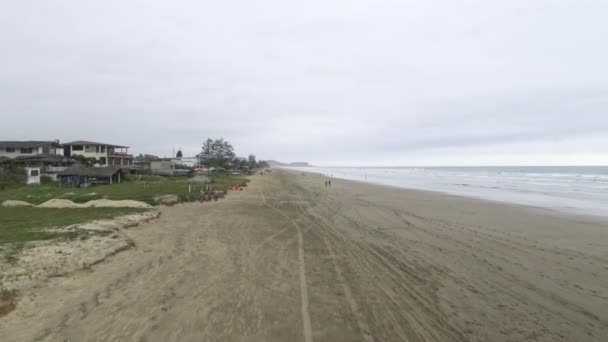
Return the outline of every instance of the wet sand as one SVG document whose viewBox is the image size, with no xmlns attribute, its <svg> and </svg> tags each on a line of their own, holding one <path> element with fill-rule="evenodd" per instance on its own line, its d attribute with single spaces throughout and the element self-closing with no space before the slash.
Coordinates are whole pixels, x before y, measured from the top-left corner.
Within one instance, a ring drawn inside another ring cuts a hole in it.
<svg viewBox="0 0 608 342">
<path fill-rule="evenodd" d="M 548 211 L 426 192 L 405 190 L 333 179 L 332 188 L 326 188 L 322 176 L 277 170 L 266 176 L 254 176 L 249 189 L 232 193 L 223 201 L 202 204 L 194 203 L 162 209 L 161 219 L 128 230 L 136 247 L 116 255 L 88 270 L 48 280 L 32 293 L 21 298 L 16 310 L 0 319 L 2 341 L 341 341 L 608 341 L 608 224 L 588 218 L 571 217 Z"/>
</svg>

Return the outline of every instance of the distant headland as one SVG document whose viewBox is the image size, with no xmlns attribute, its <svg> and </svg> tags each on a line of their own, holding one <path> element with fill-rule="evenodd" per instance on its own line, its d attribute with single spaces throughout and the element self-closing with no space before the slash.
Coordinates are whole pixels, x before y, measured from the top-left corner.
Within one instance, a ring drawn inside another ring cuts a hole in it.
<svg viewBox="0 0 608 342">
<path fill-rule="evenodd" d="M 271 166 L 275 166 L 279 167 L 283 166 L 284 167 L 313 167 L 313 165 L 311 165 L 307 162 L 297 162 L 285 163 L 274 160 L 267 160 L 266 162 Z"/>
</svg>

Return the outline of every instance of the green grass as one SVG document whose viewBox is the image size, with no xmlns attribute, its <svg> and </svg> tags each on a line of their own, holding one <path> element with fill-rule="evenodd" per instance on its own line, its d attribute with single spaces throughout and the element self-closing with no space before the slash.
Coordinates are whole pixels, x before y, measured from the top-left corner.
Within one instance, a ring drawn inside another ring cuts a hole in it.
<svg viewBox="0 0 608 342">
<path fill-rule="evenodd" d="M 146 209 L 124 208 L 89 208 L 67 209 L 43 208 L 30 208 L 26 207 L 10 208 L 6 208 L 0 207 L 0 246 L 6 247 L 7 244 L 11 244 L 11 248 L 19 250 L 27 242 L 53 239 L 58 238 L 75 238 L 83 233 L 78 231 L 60 232 L 55 232 L 47 230 L 46 228 L 63 227 L 78 223 L 82 223 L 99 219 L 107 219 L 128 214 L 143 212 Z"/>
<path fill-rule="evenodd" d="M 172 194 L 179 196 L 182 201 L 198 200 L 198 191 L 206 185 L 202 184 L 192 184 L 192 194 L 188 192 L 188 177 L 165 178 L 156 178 L 150 181 L 133 181 L 110 185 L 101 185 L 83 189 L 60 187 L 56 184 L 32 185 L 19 185 L 0 190 L 0 202 L 7 200 L 16 200 L 25 201 L 34 204 L 40 204 L 50 199 L 57 198 L 68 199 L 78 203 L 83 203 L 93 199 L 107 198 L 111 200 L 120 200 L 129 199 L 154 204 L 154 198 L 158 196 Z M 226 189 L 233 184 L 245 185 L 248 181 L 245 177 L 226 175 L 213 175 L 212 189 Z"/>
<path fill-rule="evenodd" d="M 198 200 L 200 189 L 207 186 L 203 184 L 192 184 L 192 193 L 188 192 L 188 177 L 163 178 L 159 177 L 151 177 L 144 181 L 133 181 L 110 185 L 103 185 L 82 189 L 60 187 L 56 184 L 28 185 L 14 186 L 0 190 L 0 202 L 7 200 L 17 200 L 24 201 L 34 204 L 39 204 L 54 198 L 68 199 L 80 203 L 95 199 L 106 198 L 113 200 L 121 200 L 128 199 L 154 204 L 154 197 L 171 194 L 179 196 L 182 201 Z M 0 207 L 0 245 L 4 250 L 9 244 L 12 251 L 17 251 L 23 247 L 26 242 L 62 238 L 74 238 L 91 233 L 82 231 L 58 232 L 49 231 L 44 228 L 65 226 L 99 219 L 103 219 L 143 211 L 142 209 L 122 208 L 89 208 L 67 209 L 21 207 L 11 208 Z M 212 189 L 225 189 L 234 184 L 245 185 L 249 181 L 244 177 L 238 177 L 227 175 L 213 175 Z"/>
</svg>

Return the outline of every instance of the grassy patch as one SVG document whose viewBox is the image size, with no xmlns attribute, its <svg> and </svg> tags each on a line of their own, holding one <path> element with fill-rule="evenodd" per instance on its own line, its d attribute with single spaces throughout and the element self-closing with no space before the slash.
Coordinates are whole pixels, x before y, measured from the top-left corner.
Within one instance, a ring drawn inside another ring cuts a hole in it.
<svg viewBox="0 0 608 342">
<path fill-rule="evenodd" d="M 240 186 L 246 186 L 249 181 L 246 177 L 241 176 L 237 176 L 218 174 L 220 175 L 214 175 L 213 178 L 212 189 L 223 190 L 228 189 L 232 185 L 236 184 Z"/>
<path fill-rule="evenodd" d="M 62 227 L 74 224 L 86 222 L 99 219 L 107 219 L 122 215 L 146 211 L 144 209 L 126 208 L 89 208 L 67 209 L 43 208 L 29 208 L 25 207 L 11 208 L 4 208 L 0 207 L 0 244 L 5 250 L 5 256 L 10 256 L 24 246 L 27 242 L 53 239 L 58 238 L 75 238 L 81 233 L 77 231 L 63 232 L 55 232 L 46 230 L 46 228 L 55 227 Z"/>
<path fill-rule="evenodd" d="M 68 199 L 78 203 L 83 203 L 93 199 L 107 198 L 111 200 L 122 200 L 129 199 L 154 204 L 154 197 L 171 194 L 179 196 L 182 201 L 197 200 L 199 190 L 206 186 L 202 184 L 192 184 L 192 193 L 188 193 L 188 177 L 170 177 L 166 178 L 147 176 L 146 180 L 131 181 L 118 184 L 96 186 L 84 189 L 61 187 L 55 184 L 47 184 L 31 186 L 23 185 L 10 187 L 0 191 L 0 202 L 7 200 L 17 200 L 24 201 L 34 204 L 40 204 L 52 198 L 59 198 Z M 246 177 L 219 174 L 213 176 L 212 189 L 226 189 L 233 184 L 245 185 L 248 181 Z"/>
</svg>

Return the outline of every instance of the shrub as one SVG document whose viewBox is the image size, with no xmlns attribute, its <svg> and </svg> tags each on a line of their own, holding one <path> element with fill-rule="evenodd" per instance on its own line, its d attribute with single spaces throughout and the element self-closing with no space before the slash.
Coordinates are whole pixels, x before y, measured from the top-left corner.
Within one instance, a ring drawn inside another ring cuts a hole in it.
<svg viewBox="0 0 608 342">
<path fill-rule="evenodd" d="M 27 174 L 25 169 L 20 167 L 10 166 L 8 167 L 4 167 L 0 168 L 0 186 L 7 186 L 21 184 L 25 183 L 27 179 Z"/>
<path fill-rule="evenodd" d="M 53 178 L 49 176 L 43 175 L 40 178 L 41 185 L 42 184 L 50 184 L 54 182 Z"/>
</svg>

